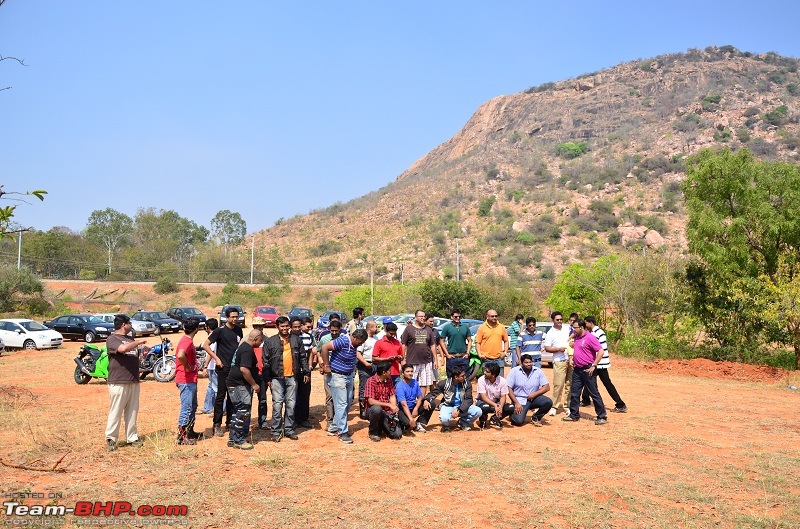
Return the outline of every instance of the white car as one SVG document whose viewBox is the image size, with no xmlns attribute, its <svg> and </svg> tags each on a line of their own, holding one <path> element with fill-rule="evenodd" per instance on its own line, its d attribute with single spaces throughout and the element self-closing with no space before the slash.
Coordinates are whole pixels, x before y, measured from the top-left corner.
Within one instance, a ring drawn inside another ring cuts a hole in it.
<svg viewBox="0 0 800 529">
<path fill-rule="evenodd" d="M 132 333 L 134 338 L 142 336 L 149 336 L 155 334 L 156 328 L 154 322 L 131 319 L 132 327 Z M 112 313 L 95 314 L 95 316 L 108 323 L 113 324 L 116 314 Z"/>
<path fill-rule="evenodd" d="M 18 319 L 4 319 L 0 320 L 0 336 L 6 347 L 12 348 L 31 349 L 46 349 L 57 348 L 61 346 L 63 341 L 63 336 L 58 332 L 47 327 L 36 321 L 28 319 Z"/>
</svg>

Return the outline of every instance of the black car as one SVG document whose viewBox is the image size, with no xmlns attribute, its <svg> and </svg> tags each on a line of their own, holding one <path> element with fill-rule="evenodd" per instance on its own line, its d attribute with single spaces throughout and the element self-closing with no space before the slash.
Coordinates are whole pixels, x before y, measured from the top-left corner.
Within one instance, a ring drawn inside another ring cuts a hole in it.
<svg viewBox="0 0 800 529">
<path fill-rule="evenodd" d="M 310 317 L 313 321 L 313 314 L 311 309 L 302 307 L 293 307 L 289 312 L 287 316 L 290 320 L 294 317 L 302 318 L 305 317 Z"/>
<path fill-rule="evenodd" d="M 200 310 L 194 307 L 185 306 L 183 307 L 174 307 L 167 310 L 167 315 L 170 317 L 179 321 L 183 324 L 189 317 L 199 319 L 199 328 L 204 329 L 205 327 L 205 322 L 207 318 Z"/>
<path fill-rule="evenodd" d="M 62 334 L 64 338 L 68 338 L 72 340 L 83 339 L 89 343 L 94 342 L 97 338 L 106 339 L 110 334 L 114 332 L 114 327 L 112 323 L 108 323 L 101 319 L 93 315 L 87 314 L 71 314 L 58 317 L 50 321 L 42 322 L 45 326 L 55 330 Z"/>
<path fill-rule="evenodd" d="M 182 325 L 180 321 L 170 317 L 166 313 L 159 311 L 148 311 L 140 310 L 130 316 L 132 320 L 149 321 L 155 324 L 156 328 L 154 334 L 158 335 L 162 333 L 176 332 L 180 331 Z"/>
<path fill-rule="evenodd" d="M 234 310 L 238 311 L 238 320 L 237 322 L 240 327 L 245 327 L 246 323 L 245 315 L 246 313 L 240 305 L 227 304 L 222 307 L 220 311 L 220 325 L 224 325 L 227 321 L 225 314 L 226 310 L 230 307 Z"/>
</svg>

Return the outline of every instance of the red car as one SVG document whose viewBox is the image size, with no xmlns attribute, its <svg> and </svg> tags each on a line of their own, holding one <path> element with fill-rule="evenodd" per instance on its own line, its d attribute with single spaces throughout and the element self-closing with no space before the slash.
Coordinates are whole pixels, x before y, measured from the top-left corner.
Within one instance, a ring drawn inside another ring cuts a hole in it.
<svg viewBox="0 0 800 529">
<path fill-rule="evenodd" d="M 276 320 L 280 314 L 275 306 L 258 306 L 253 313 L 253 317 L 260 317 L 264 319 L 266 327 L 276 327 Z"/>
</svg>

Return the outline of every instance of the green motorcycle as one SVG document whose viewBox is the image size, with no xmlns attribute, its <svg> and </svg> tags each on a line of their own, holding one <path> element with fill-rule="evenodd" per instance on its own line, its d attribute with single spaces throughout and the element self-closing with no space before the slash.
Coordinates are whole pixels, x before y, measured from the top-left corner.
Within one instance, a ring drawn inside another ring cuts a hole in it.
<svg viewBox="0 0 800 529">
<path fill-rule="evenodd" d="M 74 360 L 77 365 L 74 372 L 74 379 L 77 384 L 86 384 L 93 378 L 108 379 L 108 367 L 109 361 L 105 343 L 101 346 L 90 344 L 84 345 L 79 354 Z"/>
</svg>

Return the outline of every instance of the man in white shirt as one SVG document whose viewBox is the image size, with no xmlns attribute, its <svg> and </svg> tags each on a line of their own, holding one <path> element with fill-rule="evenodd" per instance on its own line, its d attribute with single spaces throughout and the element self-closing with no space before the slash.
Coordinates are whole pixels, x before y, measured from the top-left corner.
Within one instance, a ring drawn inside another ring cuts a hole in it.
<svg viewBox="0 0 800 529">
<path fill-rule="evenodd" d="M 553 406 L 549 412 L 549 416 L 554 416 L 558 411 L 565 412 L 569 404 L 571 387 L 572 371 L 571 361 L 568 353 L 570 332 L 570 328 L 563 324 L 563 313 L 555 311 L 550 314 L 553 325 L 544 337 L 543 346 L 545 351 L 553 354 Z"/>
</svg>

